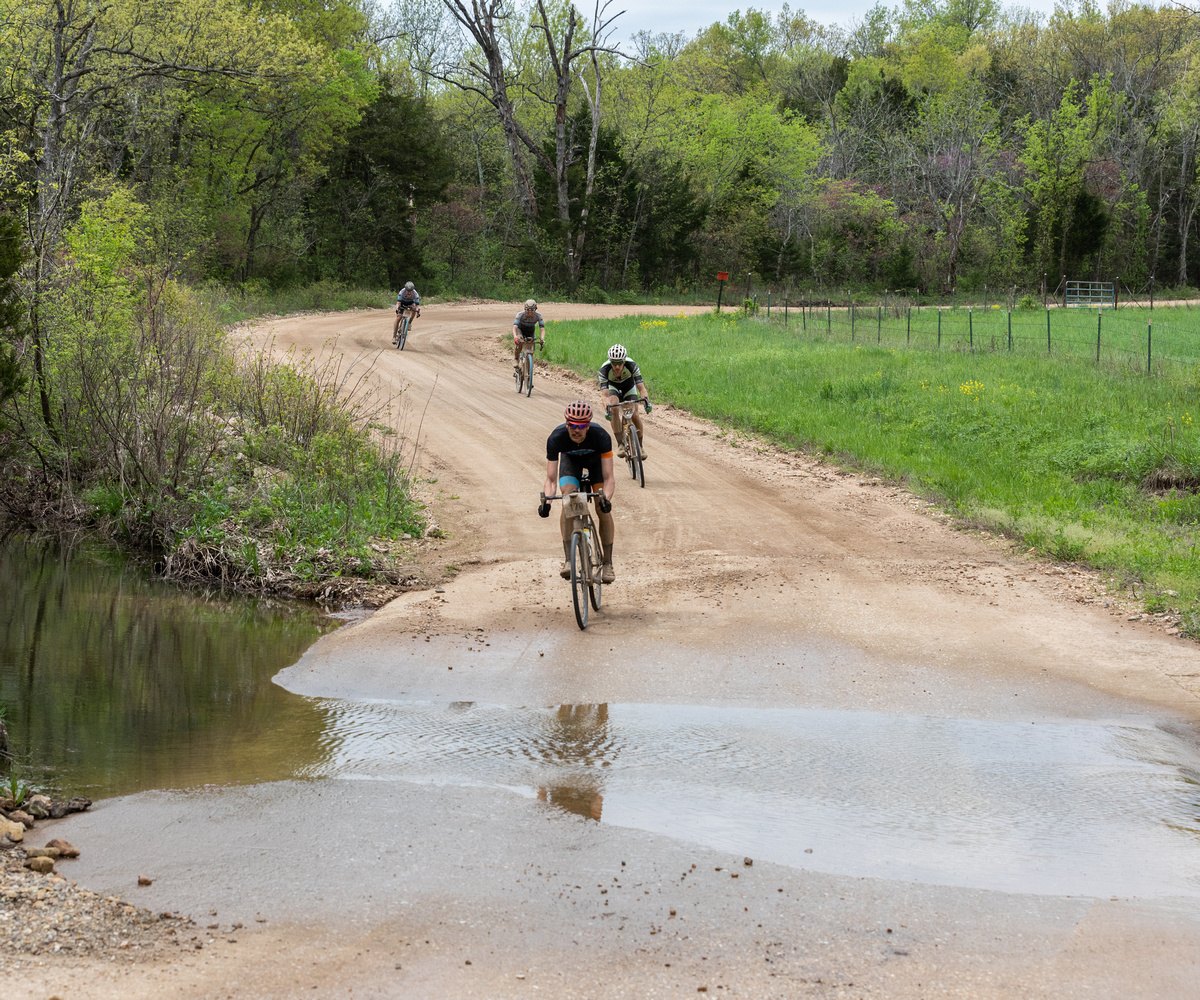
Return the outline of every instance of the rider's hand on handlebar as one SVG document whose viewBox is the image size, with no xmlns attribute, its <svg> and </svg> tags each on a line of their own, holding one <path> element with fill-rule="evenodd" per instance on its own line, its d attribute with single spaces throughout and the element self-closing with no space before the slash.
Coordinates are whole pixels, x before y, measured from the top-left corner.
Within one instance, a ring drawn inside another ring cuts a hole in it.
<svg viewBox="0 0 1200 1000">
<path fill-rule="evenodd" d="M 538 513 L 540 517 L 545 518 L 549 517 L 551 506 L 548 500 L 543 499 L 538 508 Z"/>
<path fill-rule="evenodd" d="M 597 509 L 602 513 L 607 514 L 611 512 L 612 506 L 611 502 L 607 497 L 602 494 L 598 494 L 596 501 Z"/>
<path fill-rule="evenodd" d="M 648 398 L 645 401 L 645 411 L 648 415 L 652 410 L 652 405 Z"/>
</svg>

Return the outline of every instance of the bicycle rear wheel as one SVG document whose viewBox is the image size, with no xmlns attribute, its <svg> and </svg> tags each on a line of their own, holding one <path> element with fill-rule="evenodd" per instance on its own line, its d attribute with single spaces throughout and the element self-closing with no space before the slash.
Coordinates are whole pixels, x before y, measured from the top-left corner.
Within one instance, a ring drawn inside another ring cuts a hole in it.
<svg viewBox="0 0 1200 1000">
<path fill-rule="evenodd" d="M 601 575 L 603 563 L 602 545 L 597 531 L 592 531 L 591 536 L 592 541 L 591 574 L 592 579 L 589 579 L 589 598 L 591 605 L 595 610 L 599 611 L 601 607 L 602 593 L 602 582 Z"/>
<path fill-rule="evenodd" d="M 589 599 L 586 592 L 587 582 L 590 576 L 590 570 L 587 544 L 581 532 L 577 531 L 572 535 L 570 551 L 570 566 L 572 598 L 576 620 L 579 628 L 584 631 L 587 627 L 589 612 Z"/>
<path fill-rule="evenodd" d="M 400 327 L 399 336 L 397 343 L 397 348 L 403 351 L 406 341 L 410 319 L 406 313 L 402 318 Z"/>
<path fill-rule="evenodd" d="M 638 483 L 640 487 L 645 488 L 645 483 L 643 461 L 636 427 L 631 421 L 629 428 L 629 443 L 626 447 L 633 477 Z"/>
<path fill-rule="evenodd" d="M 525 392 L 527 398 L 531 396 L 533 383 L 533 368 L 532 351 L 527 351 L 524 356 L 526 385 Z"/>
</svg>

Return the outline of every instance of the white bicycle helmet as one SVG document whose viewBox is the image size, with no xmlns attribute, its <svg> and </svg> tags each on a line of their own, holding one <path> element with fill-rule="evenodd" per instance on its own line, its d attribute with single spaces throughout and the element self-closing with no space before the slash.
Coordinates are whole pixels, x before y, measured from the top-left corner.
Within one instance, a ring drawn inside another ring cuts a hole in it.
<svg viewBox="0 0 1200 1000">
<path fill-rule="evenodd" d="M 624 346 L 618 344 L 611 346 L 608 352 L 608 359 L 612 362 L 623 362 L 627 356 L 627 352 Z"/>
<path fill-rule="evenodd" d="M 414 290 L 414 283 L 411 281 L 407 281 L 404 287 L 405 289 L 410 291 Z"/>
<path fill-rule="evenodd" d="M 529 299 L 524 302 L 524 309 L 528 311 L 536 310 L 538 307 L 536 300 Z"/>
</svg>

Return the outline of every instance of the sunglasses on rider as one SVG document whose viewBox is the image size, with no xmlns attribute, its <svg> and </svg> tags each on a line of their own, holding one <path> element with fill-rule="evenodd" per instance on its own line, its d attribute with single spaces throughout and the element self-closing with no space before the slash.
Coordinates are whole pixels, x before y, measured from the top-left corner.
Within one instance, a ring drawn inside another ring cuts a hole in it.
<svg viewBox="0 0 1200 1000">
<path fill-rule="evenodd" d="M 572 429 L 577 430 L 585 430 L 590 426 L 590 422 L 576 423 L 578 422 L 567 421 L 567 426 Z"/>
</svg>

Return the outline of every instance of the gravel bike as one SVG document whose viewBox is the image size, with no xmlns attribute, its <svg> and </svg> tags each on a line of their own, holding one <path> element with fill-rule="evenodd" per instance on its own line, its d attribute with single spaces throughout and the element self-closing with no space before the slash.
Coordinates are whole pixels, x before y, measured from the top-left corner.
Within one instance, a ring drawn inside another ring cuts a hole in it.
<svg viewBox="0 0 1200 1000">
<path fill-rule="evenodd" d="M 643 460 L 637 429 L 632 417 L 638 405 L 644 405 L 649 401 L 643 397 L 631 400 L 623 400 L 616 404 L 606 404 L 606 417 L 611 421 L 613 409 L 619 409 L 622 419 L 622 435 L 621 444 L 625 453 L 625 458 L 631 477 L 638 482 L 640 487 L 645 488 Z"/>
<path fill-rule="evenodd" d="M 516 385 L 516 390 L 518 394 L 524 393 L 527 397 L 531 396 L 533 381 L 533 353 L 537 342 L 532 339 L 522 339 L 519 358 L 514 369 L 514 378 Z"/>
<path fill-rule="evenodd" d="M 410 324 L 413 307 L 407 306 L 402 309 L 400 321 L 393 339 L 394 344 L 398 350 L 403 350 L 405 345 Z"/>
<path fill-rule="evenodd" d="M 591 493 L 589 481 L 584 478 L 579 492 L 548 497 L 540 493 L 541 503 L 557 500 L 563 501 L 565 514 L 571 521 L 569 557 L 570 579 L 575 618 L 581 631 L 588 627 L 589 605 L 597 611 L 601 609 L 603 552 L 597 524 L 588 503 L 604 495 L 601 493 Z"/>
</svg>

